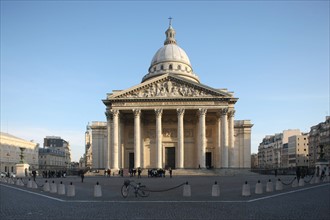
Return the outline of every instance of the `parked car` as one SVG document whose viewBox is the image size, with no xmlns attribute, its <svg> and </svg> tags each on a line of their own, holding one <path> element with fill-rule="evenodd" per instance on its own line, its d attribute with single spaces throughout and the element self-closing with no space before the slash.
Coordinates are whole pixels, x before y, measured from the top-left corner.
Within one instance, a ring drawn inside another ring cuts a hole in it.
<svg viewBox="0 0 330 220">
<path fill-rule="evenodd" d="M 1 178 L 6 177 L 8 175 L 4 172 L 1 172 L 0 175 Z"/>
<path fill-rule="evenodd" d="M 12 172 L 9 173 L 9 174 L 11 178 L 16 178 L 16 174 Z"/>
</svg>

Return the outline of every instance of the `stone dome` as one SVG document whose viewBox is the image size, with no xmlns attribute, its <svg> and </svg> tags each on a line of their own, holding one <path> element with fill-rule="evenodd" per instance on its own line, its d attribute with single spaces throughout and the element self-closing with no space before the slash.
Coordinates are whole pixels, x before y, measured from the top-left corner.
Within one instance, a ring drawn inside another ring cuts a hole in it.
<svg viewBox="0 0 330 220">
<path fill-rule="evenodd" d="M 146 81 L 150 79 L 164 74 L 169 74 L 167 73 L 178 75 L 182 77 L 193 81 L 199 83 L 199 77 L 194 73 L 190 63 L 190 61 L 185 51 L 177 45 L 175 38 L 175 32 L 170 23 L 170 25 L 166 32 L 166 39 L 164 43 L 164 46 L 159 49 L 153 57 L 149 69 L 148 73 L 143 77 L 142 82 Z"/>
</svg>

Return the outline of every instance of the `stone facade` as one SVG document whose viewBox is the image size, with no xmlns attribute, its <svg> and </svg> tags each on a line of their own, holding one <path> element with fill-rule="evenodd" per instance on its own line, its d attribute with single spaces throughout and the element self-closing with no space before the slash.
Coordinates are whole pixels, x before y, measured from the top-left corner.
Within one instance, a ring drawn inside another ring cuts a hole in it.
<svg viewBox="0 0 330 220">
<path fill-rule="evenodd" d="M 0 135 L 0 172 L 11 172 L 16 173 L 15 166 L 16 164 L 20 163 L 20 156 L 21 152 L 20 148 L 25 148 L 24 153 L 23 152 L 25 162 L 30 165 L 30 169 L 38 169 L 38 154 L 39 144 L 16 137 L 10 134 L 5 133 L 1 132 Z"/>
<path fill-rule="evenodd" d="M 143 78 L 141 83 L 126 90 L 116 90 L 108 94 L 103 102 L 106 106 L 107 128 L 107 146 L 103 152 L 105 156 L 95 166 L 105 166 L 115 170 L 121 168 L 169 168 L 251 168 L 251 122 L 248 120 L 234 121 L 236 97 L 225 89 L 215 89 L 200 83 L 199 79 L 192 69 L 189 59 L 183 50 L 176 45 L 174 30 L 171 25 L 166 32 L 166 39 L 163 47 L 159 49 L 152 60 L 148 73 Z M 106 132 L 102 128 L 102 132 L 103 137 Z M 94 149 L 93 151 L 93 167 L 94 165 Z"/>
<path fill-rule="evenodd" d="M 86 150 L 85 154 L 86 168 L 91 169 L 106 169 L 110 168 L 109 164 L 108 153 L 108 146 L 107 142 L 108 140 L 107 123 L 105 122 L 93 121 L 92 123 L 88 124 L 86 133 L 85 134 Z"/>
</svg>

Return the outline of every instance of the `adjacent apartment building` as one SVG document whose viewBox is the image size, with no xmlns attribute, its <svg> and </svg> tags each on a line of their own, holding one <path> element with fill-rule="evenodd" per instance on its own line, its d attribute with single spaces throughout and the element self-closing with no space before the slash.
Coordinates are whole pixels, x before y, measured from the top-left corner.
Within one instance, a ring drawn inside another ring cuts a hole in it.
<svg viewBox="0 0 330 220">
<path fill-rule="evenodd" d="M 40 170 L 44 171 L 53 170 L 51 171 L 61 170 L 65 170 L 71 167 L 71 151 L 70 146 L 68 141 L 64 140 L 60 137 L 56 136 L 46 136 L 46 138 L 44 138 L 44 142 L 43 146 L 44 147 L 39 149 L 39 166 Z"/>
<path fill-rule="evenodd" d="M 258 150 L 258 164 L 259 168 L 269 169 L 278 168 L 289 168 L 289 137 L 297 135 L 301 135 L 300 129 L 288 129 L 290 130 L 285 130 L 281 133 L 278 133 L 274 135 L 267 135 L 259 145 Z"/>
<path fill-rule="evenodd" d="M 306 167 L 315 168 L 315 162 L 319 159 L 322 148 L 324 156 L 323 159 L 330 161 L 330 116 L 327 116 L 325 121 L 311 127 L 310 133 L 301 133 L 299 129 L 290 130 L 286 130 L 279 134 L 271 135 L 266 136 L 259 145 L 258 152 L 258 167 L 265 169 L 283 168 Z"/>
<path fill-rule="evenodd" d="M 325 121 L 318 124 L 314 126 L 312 126 L 309 135 L 309 150 L 310 166 L 314 168 L 316 160 L 319 158 L 321 148 L 320 148 L 322 145 L 324 154 L 324 159 L 330 161 L 330 116 L 327 116 Z"/>
<path fill-rule="evenodd" d="M 291 168 L 299 166 L 300 167 L 309 167 L 309 161 L 308 136 L 308 132 L 304 134 L 291 136 L 288 139 L 288 164 Z"/>
</svg>

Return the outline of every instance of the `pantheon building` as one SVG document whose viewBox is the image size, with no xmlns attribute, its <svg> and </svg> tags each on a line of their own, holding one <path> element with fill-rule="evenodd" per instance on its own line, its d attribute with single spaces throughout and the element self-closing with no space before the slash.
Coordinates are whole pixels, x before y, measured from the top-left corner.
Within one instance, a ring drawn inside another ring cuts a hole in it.
<svg viewBox="0 0 330 220">
<path fill-rule="evenodd" d="M 251 168 L 251 131 L 252 125 L 250 120 L 234 120 L 235 112 L 235 104 L 238 100 L 233 93 L 223 89 L 216 89 L 201 83 L 199 77 L 194 72 L 188 56 L 183 49 L 178 46 L 175 38 L 176 33 L 171 24 L 165 33 L 166 37 L 163 46 L 154 54 L 147 74 L 142 79 L 141 83 L 124 90 L 115 90 L 107 95 L 103 102 L 106 107 L 106 115 L 107 121 L 102 132 L 106 132 L 107 140 L 103 142 L 105 147 L 97 152 L 102 163 L 97 166 L 115 170 L 122 168 L 170 168 L 174 169 L 193 168 Z M 98 157 L 93 155 L 93 159 Z"/>
</svg>

